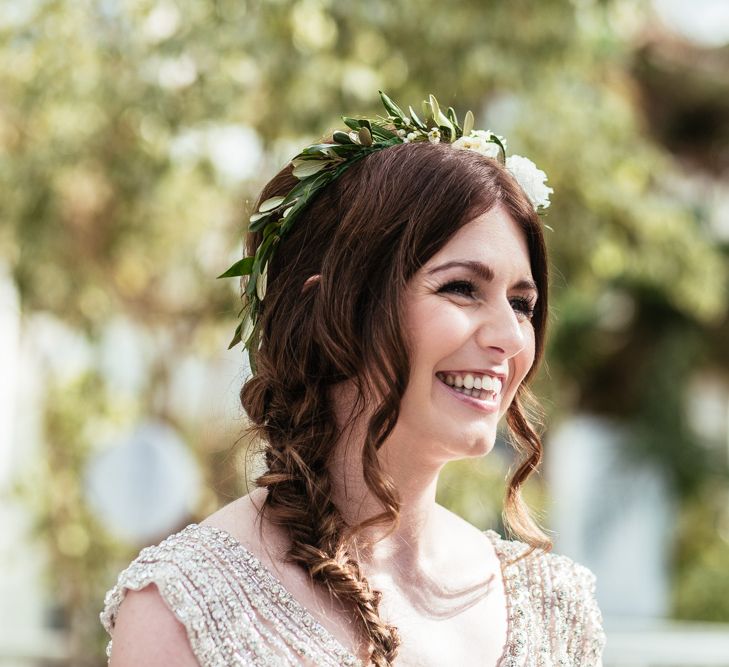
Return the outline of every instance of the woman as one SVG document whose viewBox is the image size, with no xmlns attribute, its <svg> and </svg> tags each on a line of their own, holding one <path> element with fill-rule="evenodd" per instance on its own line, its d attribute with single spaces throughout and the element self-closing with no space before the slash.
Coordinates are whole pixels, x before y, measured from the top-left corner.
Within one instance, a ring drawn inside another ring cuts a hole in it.
<svg viewBox="0 0 729 667">
<path fill-rule="evenodd" d="M 470 111 L 461 127 L 453 110 L 443 113 L 431 95 L 423 121 L 383 96 L 387 119 L 345 119 L 351 130 L 304 150 L 265 187 L 250 223 L 249 255 L 223 275 L 246 275 L 246 313 L 233 341 L 246 343 L 255 372 L 241 390 L 241 401 L 265 447 L 266 468 L 254 492 L 140 554 L 108 595 L 102 620 L 113 637 L 110 665 L 487 665 L 599 665 L 604 640 L 591 572 L 568 559 L 548 553 L 551 543 L 529 515 L 520 497 L 521 486 L 540 461 L 543 448 L 525 413 L 526 385 L 542 355 L 547 313 L 547 260 L 538 210 L 549 204 L 545 176 L 523 157 L 506 157 L 505 140 L 489 132 L 473 131 Z M 434 502 L 439 471 L 451 460 L 488 454 L 503 416 L 521 460 L 509 484 L 504 510 L 505 522 L 521 541 L 504 541 L 493 531 L 482 532 Z"/>
</svg>

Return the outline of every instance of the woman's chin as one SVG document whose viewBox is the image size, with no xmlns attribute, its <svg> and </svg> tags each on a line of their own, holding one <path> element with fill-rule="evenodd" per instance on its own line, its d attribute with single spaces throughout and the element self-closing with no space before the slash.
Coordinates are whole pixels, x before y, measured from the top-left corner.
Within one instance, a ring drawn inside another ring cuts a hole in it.
<svg viewBox="0 0 729 667">
<path fill-rule="evenodd" d="M 463 458 L 471 458 L 480 457 L 488 454 L 494 449 L 496 438 L 496 431 L 479 429 L 480 432 L 466 432 L 457 437 L 450 438 L 448 442 L 448 450 L 452 454 L 454 459 Z"/>
<path fill-rule="evenodd" d="M 479 457 L 487 455 L 493 450 L 495 443 L 495 438 L 483 438 L 475 441 L 471 444 L 466 455 L 469 457 Z"/>
</svg>

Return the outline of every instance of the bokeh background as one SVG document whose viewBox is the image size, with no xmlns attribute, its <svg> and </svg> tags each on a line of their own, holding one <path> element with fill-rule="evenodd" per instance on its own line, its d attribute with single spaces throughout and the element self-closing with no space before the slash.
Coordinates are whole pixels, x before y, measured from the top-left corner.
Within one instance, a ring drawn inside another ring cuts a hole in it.
<svg viewBox="0 0 729 667">
<path fill-rule="evenodd" d="M 243 494 L 259 463 L 248 452 L 237 394 L 247 370 L 240 349 L 226 350 L 239 307 L 235 282 L 214 279 L 239 256 L 246 215 L 260 185 L 305 144 L 341 124 L 340 116 L 379 113 L 378 88 L 414 107 L 432 91 L 443 105 L 475 111 L 478 126 L 508 136 L 511 152 L 527 155 L 546 171 L 556 192 L 546 222 L 553 266 L 551 335 L 546 364 L 535 387 L 547 412 L 545 471 L 530 482 L 526 494 L 561 551 L 594 569 L 608 634 L 606 666 L 729 665 L 729 75 L 729 3 L 722 0 L 541 0 L 437 2 L 433 0 L 2 0 L 0 15 L 0 666 L 101 666 L 106 638 L 97 620 L 105 590 L 139 549 Z M 512 462 L 509 446 L 502 443 L 484 460 L 453 463 L 443 473 L 439 499 L 479 526 L 499 529 L 505 476 Z"/>
</svg>

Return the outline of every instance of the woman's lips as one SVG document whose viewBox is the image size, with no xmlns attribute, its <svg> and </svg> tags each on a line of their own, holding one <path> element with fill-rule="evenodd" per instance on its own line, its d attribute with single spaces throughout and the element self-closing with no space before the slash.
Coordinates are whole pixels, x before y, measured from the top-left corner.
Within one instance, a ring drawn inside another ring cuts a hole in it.
<svg viewBox="0 0 729 667">
<path fill-rule="evenodd" d="M 476 390 L 478 392 L 476 396 L 473 395 L 474 390 L 454 386 L 448 384 L 438 376 L 438 385 L 442 387 L 450 395 L 463 403 L 484 413 L 491 414 L 498 411 L 501 397 L 500 391 L 496 393 L 492 391 Z M 470 392 L 470 395 L 465 392 Z"/>
</svg>

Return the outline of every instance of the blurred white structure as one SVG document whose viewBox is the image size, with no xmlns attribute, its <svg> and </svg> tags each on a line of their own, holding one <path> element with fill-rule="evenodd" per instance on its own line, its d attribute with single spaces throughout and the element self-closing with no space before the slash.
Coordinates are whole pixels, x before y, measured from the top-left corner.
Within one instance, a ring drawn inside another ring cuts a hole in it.
<svg viewBox="0 0 729 667">
<path fill-rule="evenodd" d="M 624 447 L 629 444 L 630 433 L 621 424 L 596 416 L 580 415 L 565 421 L 550 434 L 545 467 L 552 502 L 550 524 L 555 531 L 555 552 L 567 555 L 590 568 L 597 576 L 597 598 L 604 617 L 607 639 L 604 667 L 729 667 L 729 625 L 669 621 L 670 567 L 669 555 L 672 551 L 675 504 L 659 471 L 646 464 L 639 465 L 628 460 Z"/>
<path fill-rule="evenodd" d="M 136 427 L 132 433 L 111 446 L 103 449 L 91 460 L 87 469 L 86 484 L 88 502 L 107 529 L 132 543 L 145 543 L 170 533 L 194 512 L 200 494 L 201 480 L 199 469 L 188 448 L 172 428 L 160 421 L 150 420 Z"/>
<path fill-rule="evenodd" d="M 729 630 L 725 624 L 660 621 L 648 623 L 635 622 L 630 619 L 625 619 L 618 623 L 613 622 L 607 629 L 608 640 L 604 656 L 604 667 L 727 667 L 729 663 Z"/>
<path fill-rule="evenodd" d="M 605 617 L 662 618 L 668 614 L 670 580 L 669 555 L 672 550 L 672 528 L 674 517 L 674 503 L 659 471 L 647 465 L 630 463 L 622 453 L 631 435 L 618 423 L 599 417 L 582 415 L 567 420 L 550 434 L 546 470 L 552 502 L 551 526 L 555 531 L 555 551 L 566 554 L 589 567 L 598 578 L 598 599 Z"/>
<path fill-rule="evenodd" d="M 0 655 L 0 666 L 7 667 L 36 664 L 39 659 L 63 656 L 62 637 L 47 628 L 45 615 L 49 596 L 41 584 L 45 564 L 41 553 L 30 545 L 31 522 L 26 510 L 12 499 L 12 485 L 19 470 L 37 451 L 37 420 L 27 418 L 32 414 L 37 378 L 28 372 L 30 365 L 20 342 L 20 306 L 17 292 L 5 265 L 0 261 L 0 527 Z M 23 446 L 14 446 L 21 441 Z"/>
</svg>

